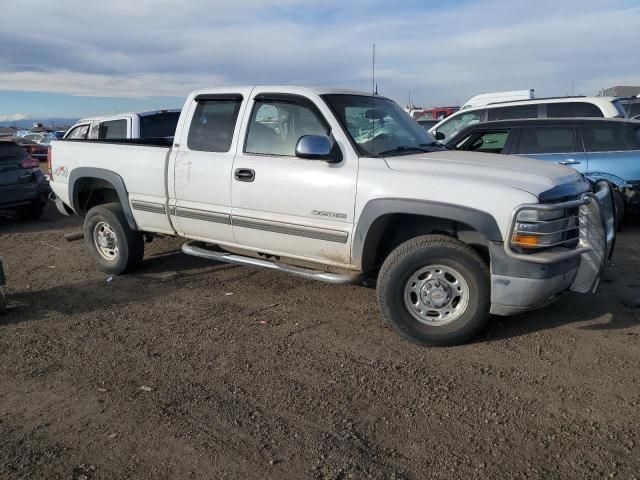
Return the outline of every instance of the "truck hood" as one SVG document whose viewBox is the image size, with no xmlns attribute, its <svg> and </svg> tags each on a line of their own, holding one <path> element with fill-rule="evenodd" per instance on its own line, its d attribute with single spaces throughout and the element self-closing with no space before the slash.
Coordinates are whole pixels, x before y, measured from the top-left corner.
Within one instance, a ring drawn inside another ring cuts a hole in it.
<svg viewBox="0 0 640 480">
<path fill-rule="evenodd" d="M 400 156 L 386 157 L 385 160 L 390 169 L 400 171 L 437 176 L 444 176 L 454 178 L 466 178 L 501 185 L 528 192 L 536 196 L 557 186 L 581 180 L 581 175 L 576 171 L 570 168 L 552 163 L 515 156 L 450 150 L 446 151 Z"/>
</svg>

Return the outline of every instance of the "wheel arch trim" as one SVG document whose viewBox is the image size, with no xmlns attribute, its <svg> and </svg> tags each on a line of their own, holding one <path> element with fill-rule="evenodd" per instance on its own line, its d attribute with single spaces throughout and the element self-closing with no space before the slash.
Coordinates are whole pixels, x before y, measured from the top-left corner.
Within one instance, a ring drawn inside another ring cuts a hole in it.
<svg viewBox="0 0 640 480">
<path fill-rule="evenodd" d="M 80 167 L 72 170 L 69 176 L 69 197 L 73 210 L 77 213 L 83 211 L 79 202 L 77 186 L 79 181 L 85 179 L 94 179 L 106 181 L 113 186 L 119 199 L 121 205 L 130 228 L 133 230 L 138 230 L 129 201 L 129 196 L 123 179 L 119 175 L 112 171 L 93 167 Z"/>
<path fill-rule="evenodd" d="M 468 207 L 438 202 L 397 198 L 381 198 L 371 200 L 365 205 L 359 218 L 353 236 L 352 255 L 353 263 L 359 265 L 364 268 L 363 261 L 365 257 L 365 247 L 371 228 L 378 219 L 385 216 L 395 214 L 404 214 L 424 216 L 459 222 L 468 225 L 483 235 L 489 241 L 504 241 L 497 222 L 493 216 L 486 212 Z"/>
</svg>

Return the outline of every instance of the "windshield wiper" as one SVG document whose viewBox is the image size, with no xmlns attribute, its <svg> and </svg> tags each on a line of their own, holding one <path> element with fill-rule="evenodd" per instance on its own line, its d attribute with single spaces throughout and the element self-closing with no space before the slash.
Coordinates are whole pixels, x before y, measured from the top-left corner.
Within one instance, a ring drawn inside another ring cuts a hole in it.
<svg viewBox="0 0 640 480">
<path fill-rule="evenodd" d="M 418 151 L 419 152 L 427 152 L 427 153 L 444 149 L 448 149 L 446 146 L 437 142 L 432 142 L 430 143 L 424 143 L 417 146 L 413 145 L 405 146 L 399 146 L 395 148 L 384 151 L 378 153 L 379 156 L 392 155 L 400 155 L 400 154 Z M 433 147 L 431 148 L 423 148 L 425 147 Z M 433 150 L 435 146 L 437 150 Z"/>
<path fill-rule="evenodd" d="M 400 154 L 407 152 L 417 151 L 422 152 L 429 152 L 431 151 L 426 149 L 418 146 L 398 146 L 398 147 L 380 152 L 378 152 L 378 155 L 381 156 L 389 155 Z"/>
</svg>

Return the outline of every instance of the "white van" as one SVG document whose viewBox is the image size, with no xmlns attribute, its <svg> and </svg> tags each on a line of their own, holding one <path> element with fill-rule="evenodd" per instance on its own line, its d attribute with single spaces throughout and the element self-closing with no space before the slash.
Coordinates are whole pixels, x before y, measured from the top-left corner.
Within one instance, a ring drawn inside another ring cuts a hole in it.
<svg viewBox="0 0 640 480">
<path fill-rule="evenodd" d="M 530 100 L 535 98 L 534 89 L 530 89 L 528 90 L 509 91 L 480 94 L 473 97 L 460 107 L 460 110 L 479 107 L 498 102 L 507 102 L 526 100 Z"/>
<path fill-rule="evenodd" d="M 181 109 L 170 109 L 144 112 L 140 113 L 127 113 L 105 116 L 86 118 L 80 120 L 68 130 L 64 137 L 66 139 L 98 139 L 102 140 L 173 137 L 180 114 Z"/>
<path fill-rule="evenodd" d="M 441 142 L 446 140 L 463 128 L 476 123 L 498 120 L 532 118 L 562 118 L 593 117 L 616 118 L 625 116 L 624 108 L 615 97 L 598 97 L 574 96 L 572 97 L 555 97 L 491 103 L 481 107 L 463 109 L 451 115 L 432 127 L 429 131 Z"/>
</svg>

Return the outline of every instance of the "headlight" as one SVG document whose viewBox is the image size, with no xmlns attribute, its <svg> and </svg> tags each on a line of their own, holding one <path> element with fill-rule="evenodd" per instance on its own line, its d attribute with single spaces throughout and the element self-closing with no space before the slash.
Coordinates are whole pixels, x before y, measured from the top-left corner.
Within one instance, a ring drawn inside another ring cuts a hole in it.
<svg viewBox="0 0 640 480">
<path fill-rule="evenodd" d="M 537 249 L 562 245 L 572 241 L 577 237 L 577 231 L 579 227 L 578 218 L 573 212 L 562 209 L 545 210 L 539 209 L 524 209 L 519 212 L 516 219 L 511 240 L 511 245 L 524 249 Z"/>
<path fill-rule="evenodd" d="M 546 210 L 528 209 L 524 209 L 518 213 L 517 218 L 518 221 L 529 222 L 536 222 L 552 220 L 562 218 L 566 212 L 562 209 L 556 210 Z"/>
</svg>

